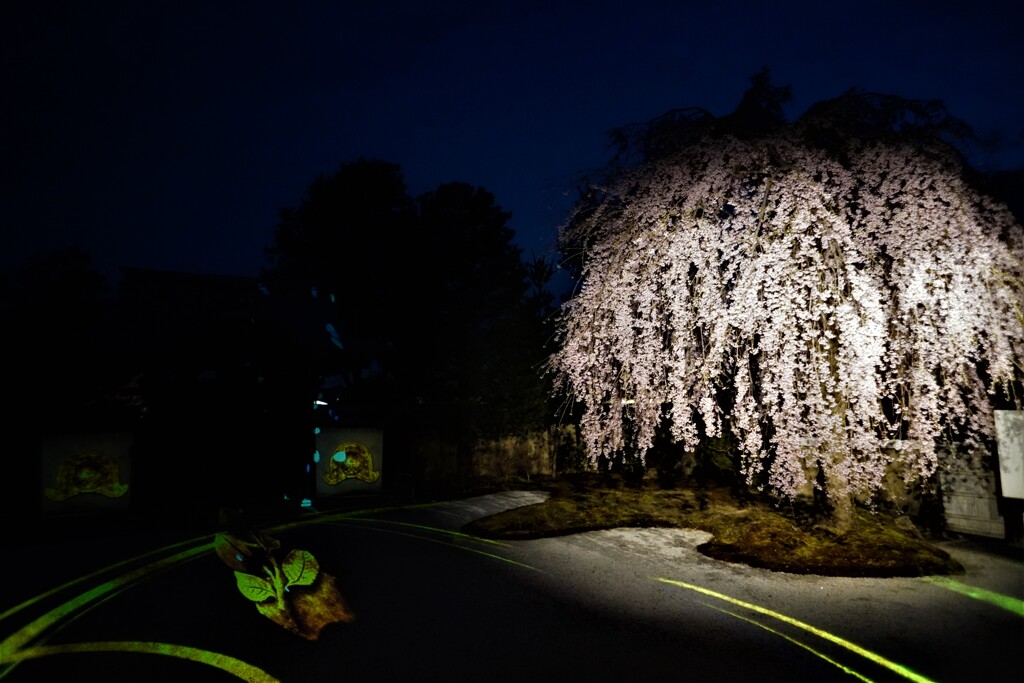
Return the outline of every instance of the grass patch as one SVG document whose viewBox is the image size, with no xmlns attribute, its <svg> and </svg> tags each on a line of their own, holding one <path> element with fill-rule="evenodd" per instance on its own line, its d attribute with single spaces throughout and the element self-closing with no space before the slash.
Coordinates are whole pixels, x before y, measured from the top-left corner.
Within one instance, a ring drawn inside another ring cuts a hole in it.
<svg viewBox="0 0 1024 683">
<path fill-rule="evenodd" d="M 662 527 L 700 529 L 714 534 L 712 540 L 697 549 L 706 555 L 720 560 L 788 573 L 859 577 L 906 577 L 963 573 L 963 566 L 918 534 L 897 526 L 893 517 L 860 509 L 853 529 L 841 534 L 831 530 L 824 520 L 789 505 L 777 507 L 765 501 L 739 501 L 723 488 L 697 492 L 686 489 L 664 489 L 651 485 L 628 486 L 616 479 L 589 477 L 554 482 L 548 488 L 552 495 L 546 502 L 513 509 L 469 523 L 464 530 L 480 537 L 510 540 L 536 539 L 602 529 L 629 527 Z"/>
</svg>

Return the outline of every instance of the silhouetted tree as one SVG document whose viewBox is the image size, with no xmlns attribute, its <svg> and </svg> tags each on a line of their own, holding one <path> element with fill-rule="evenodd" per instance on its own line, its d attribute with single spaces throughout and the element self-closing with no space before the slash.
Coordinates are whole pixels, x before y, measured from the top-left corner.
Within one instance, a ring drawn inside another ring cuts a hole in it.
<svg viewBox="0 0 1024 683">
<path fill-rule="evenodd" d="M 312 292 L 321 297 L 333 299 L 340 317 L 332 322 L 345 349 L 346 370 L 357 373 L 373 365 L 389 366 L 403 315 L 408 312 L 407 287 L 409 283 L 407 260 L 414 235 L 415 207 L 407 193 L 399 166 L 381 161 L 360 159 L 353 163 L 343 164 L 334 175 L 315 178 L 298 206 L 281 209 L 273 246 L 266 250 L 273 266 L 263 276 L 272 291 L 290 290 L 304 297 Z"/>
<path fill-rule="evenodd" d="M 450 183 L 419 197 L 418 248 L 420 270 L 410 291 L 415 300 L 412 333 L 408 345 L 408 374 L 437 407 L 449 412 L 449 422 L 468 425 L 474 432 L 491 434 L 539 426 L 540 416 L 525 409 L 543 394 L 537 377 L 542 355 L 536 292 L 530 298 L 528 269 L 512 239 L 515 233 L 507 225 L 510 215 L 495 204 L 493 194 L 463 183 Z"/>
<path fill-rule="evenodd" d="M 352 381 L 344 392 L 354 409 L 373 412 L 375 421 L 435 427 L 465 447 L 477 436 L 541 426 L 547 398 L 538 371 L 544 355 L 538 310 L 549 304 L 537 290 L 550 275 L 535 263 L 528 271 L 508 223 L 510 214 L 499 207 L 490 192 L 464 183 L 446 183 L 414 200 L 407 195 L 398 166 L 379 161 L 361 160 L 341 166 L 336 175 L 315 180 L 298 208 L 282 210 L 274 246 L 266 251 L 275 265 L 265 273 L 267 282 L 302 282 L 323 296 L 334 296 L 336 327 L 342 347 L 337 359 Z"/>
</svg>

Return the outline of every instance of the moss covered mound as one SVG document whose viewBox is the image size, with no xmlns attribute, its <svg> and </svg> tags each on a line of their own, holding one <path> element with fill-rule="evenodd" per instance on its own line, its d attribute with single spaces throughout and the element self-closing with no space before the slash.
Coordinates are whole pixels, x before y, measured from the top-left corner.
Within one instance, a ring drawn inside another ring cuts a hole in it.
<svg viewBox="0 0 1024 683">
<path fill-rule="evenodd" d="M 796 513 L 792 508 L 776 507 L 767 502 L 738 500 L 726 490 L 698 491 L 683 489 L 663 489 L 652 486 L 625 486 L 617 482 L 587 480 L 582 482 L 555 482 L 550 488 L 552 495 L 548 501 L 499 513 L 467 524 L 465 532 L 487 538 L 513 540 L 544 538 L 595 530 L 628 527 L 665 527 L 698 529 L 712 533 L 714 538 L 697 549 L 706 555 L 719 560 L 790 573 L 858 577 L 906 577 L 963 573 L 963 567 L 901 519 L 860 509 L 853 529 L 840 533 L 830 527 L 827 519 Z"/>
</svg>

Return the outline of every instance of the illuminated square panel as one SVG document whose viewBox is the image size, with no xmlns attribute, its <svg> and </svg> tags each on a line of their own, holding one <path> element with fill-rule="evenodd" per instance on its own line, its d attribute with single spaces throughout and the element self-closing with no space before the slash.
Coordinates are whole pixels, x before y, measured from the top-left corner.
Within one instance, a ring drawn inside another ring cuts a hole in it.
<svg viewBox="0 0 1024 683">
<path fill-rule="evenodd" d="M 41 477 L 40 501 L 43 514 L 58 514 L 128 509 L 131 498 L 131 450 L 133 434 L 126 432 L 57 435 L 44 438 L 40 449 Z"/>
<path fill-rule="evenodd" d="M 381 491 L 383 452 L 383 435 L 381 430 L 364 428 L 328 428 L 320 431 L 316 438 L 316 446 L 319 457 L 316 467 L 316 490 L 318 498 L 341 494 L 372 493 Z"/>
</svg>

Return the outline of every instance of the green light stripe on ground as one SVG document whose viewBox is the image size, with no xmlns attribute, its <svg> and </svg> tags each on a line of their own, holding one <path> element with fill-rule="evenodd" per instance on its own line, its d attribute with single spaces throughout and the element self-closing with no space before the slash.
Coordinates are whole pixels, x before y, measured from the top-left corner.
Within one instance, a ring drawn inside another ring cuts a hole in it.
<svg viewBox="0 0 1024 683">
<path fill-rule="evenodd" d="M 16 653 L 10 663 L 17 663 L 27 660 L 57 654 L 88 652 L 129 652 L 170 656 L 199 663 L 217 668 L 250 683 L 279 683 L 277 679 L 260 669 L 245 662 L 223 654 L 180 645 L 150 642 L 92 642 L 27 648 Z"/>
<path fill-rule="evenodd" d="M 100 584 L 94 588 L 79 595 L 44 614 L 12 634 L 0 643 L 0 662 L 9 661 L 15 653 L 53 626 L 94 602 L 98 601 L 112 591 L 118 590 L 150 573 L 194 558 L 213 549 L 213 543 L 208 543 L 173 555 L 135 570 L 115 579 Z"/>
<path fill-rule="evenodd" d="M 751 603 L 745 602 L 715 591 L 691 584 L 665 578 L 655 578 L 654 580 L 688 589 L 726 601 L 753 611 L 779 620 L 802 629 L 849 650 L 898 674 L 917 683 L 935 683 L 930 679 L 926 678 L 907 667 L 891 661 L 856 644 L 788 616 Z"/>
<path fill-rule="evenodd" d="M 208 540 L 206 535 L 156 549 L 110 565 L 74 579 L 54 588 L 48 590 L 5 611 L 0 614 L 0 622 L 13 615 L 55 594 L 73 587 L 103 574 L 114 571 L 125 566 L 142 561 L 150 557 L 188 545 Z"/>
<path fill-rule="evenodd" d="M 804 643 L 788 635 L 769 627 L 754 620 L 731 611 L 716 607 L 708 603 L 703 603 L 708 607 L 740 619 L 781 637 L 802 648 L 840 669 L 846 673 L 857 678 L 866 683 L 873 683 L 872 680 L 851 669 Z"/>
<path fill-rule="evenodd" d="M 325 511 L 308 514 L 301 519 L 282 522 L 263 527 L 269 533 L 276 533 L 308 525 L 328 523 L 377 513 L 410 510 L 427 509 L 444 505 L 445 501 L 430 502 L 412 505 L 399 505 L 344 511 Z"/>
<path fill-rule="evenodd" d="M 934 576 L 924 578 L 928 582 L 981 601 L 990 603 L 1008 611 L 1024 619 L 1024 601 L 1016 598 L 959 582 L 946 577 Z"/>
<path fill-rule="evenodd" d="M 456 531 L 419 524 L 405 522 L 367 518 L 349 518 L 338 521 L 349 522 L 357 522 L 387 524 L 408 527 L 476 542 L 503 547 L 509 547 L 508 543 L 492 539 L 488 539 Z"/>
<path fill-rule="evenodd" d="M 460 545 L 454 545 L 435 538 L 394 530 L 375 528 L 364 526 L 353 525 L 353 528 L 360 528 L 365 530 L 417 539 L 423 541 L 444 545 L 447 547 L 477 554 L 504 562 L 505 563 L 534 571 L 538 571 L 544 573 L 540 569 L 502 556 L 467 547 Z M 341 526 L 345 526 L 353 520 L 347 520 L 340 522 L 334 522 L 333 525 Z"/>
</svg>

